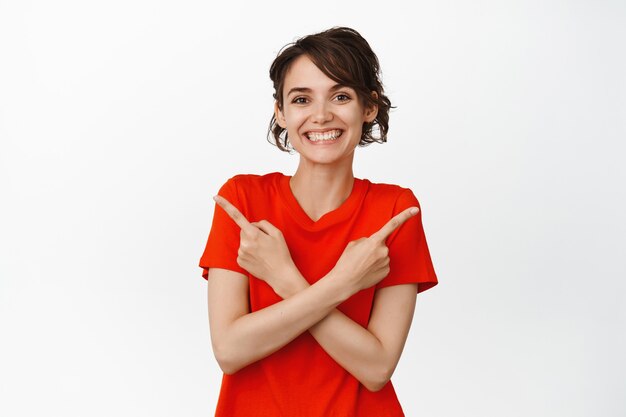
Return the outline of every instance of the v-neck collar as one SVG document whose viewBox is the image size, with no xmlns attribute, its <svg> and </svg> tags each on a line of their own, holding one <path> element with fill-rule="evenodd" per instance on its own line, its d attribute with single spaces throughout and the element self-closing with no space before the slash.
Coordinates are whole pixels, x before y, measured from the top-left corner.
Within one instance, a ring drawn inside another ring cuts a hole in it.
<svg viewBox="0 0 626 417">
<path fill-rule="evenodd" d="M 279 178 L 279 184 L 280 195 L 283 202 L 287 207 L 290 214 L 294 219 L 298 223 L 307 230 L 315 231 L 320 230 L 346 220 L 354 214 L 362 203 L 369 186 L 369 180 L 354 178 L 353 187 L 350 194 L 346 200 L 336 209 L 326 213 L 316 221 L 313 221 L 299 204 L 292 191 L 290 185 L 291 176 L 281 175 Z"/>
</svg>

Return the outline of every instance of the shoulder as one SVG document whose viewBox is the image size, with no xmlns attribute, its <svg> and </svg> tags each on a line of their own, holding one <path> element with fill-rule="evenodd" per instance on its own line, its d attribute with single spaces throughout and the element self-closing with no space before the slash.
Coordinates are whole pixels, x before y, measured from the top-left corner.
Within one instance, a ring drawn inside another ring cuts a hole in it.
<svg viewBox="0 0 626 417">
<path fill-rule="evenodd" d="M 247 200 L 262 200 L 275 193 L 273 191 L 277 189 L 281 180 L 285 177 L 282 173 L 274 172 L 265 175 L 253 174 L 238 174 L 228 179 L 221 188 L 219 194 L 228 197 L 242 201 Z"/>
<path fill-rule="evenodd" d="M 374 183 L 367 180 L 362 180 L 369 183 L 368 198 L 371 202 L 374 202 L 378 205 L 387 205 L 408 207 L 416 205 L 419 207 L 419 203 L 412 190 L 409 188 L 394 184 L 382 183 Z"/>
<path fill-rule="evenodd" d="M 246 190 L 253 191 L 258 189 L 262 190 L 267 188 L 267 186 L 274 184 L 285 176 L 279 172 L 274 172 L 262 175 L 258 174 L 238 174 L 228 179 L 224 185 L 241 190 Z"/>
</svg>

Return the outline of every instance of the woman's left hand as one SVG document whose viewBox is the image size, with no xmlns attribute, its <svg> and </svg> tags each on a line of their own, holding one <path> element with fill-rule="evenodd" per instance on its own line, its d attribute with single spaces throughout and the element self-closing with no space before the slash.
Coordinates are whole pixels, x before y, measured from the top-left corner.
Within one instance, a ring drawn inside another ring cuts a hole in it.
<svg viewBox="0 0 626 417">
<path fill-rule="evenodd" d="M 294 263 L 292 259 L 282 232 L 266 220 L 250 223 L 240 211 L 223 197 L 217 195 L 214 199 L 226 212 L 241 229 L 240 236 L 240 244 L 237 261 L 238 265 L 256 277 L 266 282 L 280 297 L 285 298 L 297 292 L 296 288 L 305 282 Z"/>
</svg>

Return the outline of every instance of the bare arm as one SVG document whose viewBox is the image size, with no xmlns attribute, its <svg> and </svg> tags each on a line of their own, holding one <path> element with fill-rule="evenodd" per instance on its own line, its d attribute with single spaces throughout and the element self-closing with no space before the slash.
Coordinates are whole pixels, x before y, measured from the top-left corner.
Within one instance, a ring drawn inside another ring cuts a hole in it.
<svg viewBox="0 0 626 417">
<path fill-rule="evenodd" d="M 326 276 L 310 287 L 287 299 L 258 311 L 250 313 L 248 309 L 248 278 L 242 274 L 227 270 L 213 268 L 209 270 L 208 289 L 209 316 L 212 344 L 217 361 L 224 372 L 230 374 L 276 351 L 291 341 L 325 316 L 352 294 L 342 288 L 332 276 Z"/>
<path fill-rule="evenodd" d="M 406 341 L 412 320 L 416 302 L 417 291 L 416 284 L 407 284 L 382 288 L 376 291 L 372 313 L 368 327 L 364 328 L 336 309 L 320 322 L 311 327 L 309 331 L 329 355 L 363 384 L 369 391 L 376 391 L 382 389 L 390 379 L 397 365 Z"/>
<path fill-rule="evenodd" d="M 416 284 L 404 284 L 379 289 L 375 294 L 374 302 L 368 327 L 364 328 L 336 308 L 323 319 L 309 328 L 309 332 L 332 358 L 357 379 L 370 391 L 377 391 L 383 388 L 390 379 L 398 363 L 408 335 L 415 309 L 417 292 Z M 308 284 L 304 282 L 300 287 L 303 291 Z"/>
<path fill-rule="evenodd" d="M 248 311 L 248 280 L 246 276 L 232 271 L 220 269 L 209 269 L 208 294 L 210 326 L 214 353 L 223 371 L 228 374 L 233 373 L 249 364 L 269 355 L 288 343 L 307 329 L 329 355 L 371 391 L 378 391 L 389 381 L 400 358 L 411 324 L 416 302 L 416 284 L 399 285 L 380 289 L 376 293 L 370 321 L 367 330 L 335 308 L 343 297 L 337 297 L 332 286 L 330 296 L 322 289 L 312 294 L 304 293 L 322 281 L 311 286 L 307 283 L 303 285 L 301 291 L 278 303 L 253 313 Z M 315 297 L 321 297 L 324 302 L 319 302 Z"/>
<path fill-rule="evenodd" d="M 238 210 L 224 199 L 217 198 L 218 202 L 242 229 L 238 263 L 256 276 L 264 278 L 285 300 L 250 315 L 247 305 L 247 277 L 231 271 L 211 269 L 209 273 L 209 306 L 213 347 L 220 366 L 227 373 L 233 372 L 274 352 L 308 329 L 333 358 L 371 390 L 381 389 L 393 373 L 406 339 L 413 314 L 416 290 L 414 284 L 379 290 L 375 299 L 369 328 L 365 329 L 334 308 L 357 291 L 374 285 L 388 274 L 388 250 L 383 242 L 389 234 L 416 213 L 417 209 L 408 209 L 394 218 L 369 238 L 351 242 L 330 274 L 311 287 L 293 265 L 280 231 L 267 222 L 250 224 Z"/>
<path fill-rule="evenodd" d="M 337 309 L 333 310 L 321 320 L 308 329 L 311 334 L 331 357 L 371 391 L 381 390 L 391 377 L 397 365 L 406 341 L 414 313 L 417 293 L 416 284 L 404 284 L 379 289 L 376 293 L 368 327 L 364 328 Z M 254 255 L 261 255 L 258 260 L 240 265 L 246 269 L 257 268 L 259 264 L 267 264 L 271 258 L 275 265 L 284 265 L 257 270 L 259 274 L 270 276 L 273 270 L 284 277 L 276 277 L 268 282 L 282 298 L 289 298 L 311 287 L 292 262 L 280 262 L 271 254 L 284 251 L 286 247 L 281 243 L 262 248 L 250 248 Z M 388 249 L 384 243 L 387 237 L 412 215 L 409 209 L 393 218 L 377 232 L 367 239 L 361 239 L 355 243 L 377 246 L 387 260 Z M 268 236 L 280 236 L 280 231 L 266 221 L 253 224 Z M 353 274 L 355 270 L 337 268 L 345 275 Z M 246 245 L 251 243 L 243 234 L 242 241 Z M 347 264 L 352 267 L 360 262 L 356 259 L 353 263 Z"/>
</svg>

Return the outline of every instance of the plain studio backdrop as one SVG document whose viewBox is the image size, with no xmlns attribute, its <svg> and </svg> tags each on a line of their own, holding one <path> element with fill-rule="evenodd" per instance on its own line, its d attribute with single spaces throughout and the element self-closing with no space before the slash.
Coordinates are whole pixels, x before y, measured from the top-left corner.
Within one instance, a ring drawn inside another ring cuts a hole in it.
<svg viewBox="0 0 626 417">
<path fill-rule="evenodd" d="M 355 176 L 410 187 L 422 204 L 424 226 L 440 285 L 419 295 L 413 324 L 401 361 L 392 379 L 407 416 L 626 416 L 625 196 L 626 82 L 626 5 L 620 1 L 489 1 L 367 2 L 238 2 L 117 0 L 105 2 L 0 1 L 0 416 L 205 416 L 213 414 L 222 377 L 210 347 L 205 281 L 198 266 L 215 206 L 211 198 L 228 178 L 238 173 L 294 172 L 299 157 L 282 153 L 265 140 L 272 109 L 272 88 L 267 69 L 282 46 L 301 36 L 336 26 L 352 26 L 368 40 L 381 62 L 385 87 L 394 105 L 388 143 L 356 150 Z"/>
</svg>

